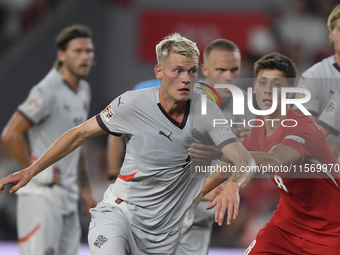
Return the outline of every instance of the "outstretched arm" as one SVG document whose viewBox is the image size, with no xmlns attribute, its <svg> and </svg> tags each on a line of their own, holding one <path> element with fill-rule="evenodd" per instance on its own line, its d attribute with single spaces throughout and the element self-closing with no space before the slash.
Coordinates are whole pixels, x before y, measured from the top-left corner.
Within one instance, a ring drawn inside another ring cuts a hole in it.
<svg viewBox="0 0 340 255">
<path fill-rule="evenodd" d="M 258 166 L 266 166 L 268 170 L 270 166 L 288 166 L 300 160 L 301 156 L 300 152 L 296 149 L 290 146 L 283 144 L 277 144 L 269 153 L 261 152 L 250 152 L 255 161 Z"/>
<path fill-rule="evenodd" d="M 240 142 L 236 142 L 226 145 L 222 150 L 223 154 L 233 163 L 235 167 L 231 170 L 223 171 L 219 173 L 217 172 L 212 175 L 207 181 L 202 191 L 202 197 L 204 196 L 214 188 L 218 185 L 224 181 L 229 178 L 228 182 L 226 184 L 221 192 L 213 201 L 207 208 L 208 209 L 212 208 L 216 206 L 215 215 L 215 221 L 221 226 L 223 223 L 224 217 L 226 210 L 228 210 L 227 225 L 231 224 L 231 218 L 235 219 L 237 217 L 239 205 L 239 189 L 247 184 L 253 173 L 250 171 L 256 166 L 255 162 L 248 152 Z M 246 168 L 249 171 L 245 171 Z"/>
<path fill-rule="evenodd" d="M 92 117 L 92 118 L 81 125 L 72 129 L 68 131 L 57 140 L 36 162 L 27 168 L 23 170 L 16 173 L 12 174 L 5 178 L 0 181 L 0 193 L 4 188 L 4 186 L 10 183 L 17 184 L 10 189 L 10 193 L 14 193 L 20 188 L 26 185 L 31 179 L 34 176 L 40 172 L 44 169 L 56 162 L 70 153 L 85 142 L 86 140 L 90 138 L 101 134 L 105 134 L 105 131 L 101 129 L 96 120 L 96 117 Z"/>
</svg>

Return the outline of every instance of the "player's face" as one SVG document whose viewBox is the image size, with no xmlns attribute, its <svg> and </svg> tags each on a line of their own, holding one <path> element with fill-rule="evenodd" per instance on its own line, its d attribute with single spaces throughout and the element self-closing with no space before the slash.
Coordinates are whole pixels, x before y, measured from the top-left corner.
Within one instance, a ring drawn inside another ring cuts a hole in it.
<svg viewBox="0 0 340 255">
<path fill-rule="evenodd" d="M 340 54 L 340 18 L 338 18 L 335 23 L 334 29 L 332 30 L 330 30 L 330 36 L 332 39 L 334 43 L 334 48 L 336 53 L 339 54 Z"/>
<path fill-rule="evenodd" d="M 286 78 L 283 72 L 278 70 L 267 70 L 265 69 L 260 71 L 256 80 L 254 83 L 254 93 L 256 96 L 256 100 L 260 110 L 267 110 L 272 107 L 273 95 L 273 88 L 277 88 L 278 103 L 275 112 L 272 114 L 281 113 L 281 88 L 289 86 Z M 287 96 L 291 97 L 292 96 L 287 92 Z"/>
<path fill-rule="evenodd" d="M 70 41 L 67 46 L 65 51 L 58 50 L 58 57 L 61 62 L 62 60 L 62 68 L 68 69 L 66 70 L 71 74 L 77 77 L 83 77 L 89 74 L 91 68 L 93 64 L 94 56 L 94 47 L 91 38 L 77 38 Z"/>
<path fill-rule="evenodd" d="M 241 56 L 239 52 L 231 52 L 215 49 L 210 52 L 210 54 L 206 64 L 202 64 L 202 71 L 204 75 L 208 78 L 217 78 L 210 81 L 214 81 L 222 82 L 228 84 L 232 84 L 236 85 L 237 78 L 239 77 L 241 64 Z M 221 99 L 229 99 L 232 95 L 229 89 L 223 88 L 225 89 L 216 89 Z M 209 84 L 213 86 L 215 84 Z"/>
<path fill-rule="evenodd" d="M 157 79 L 161 80 L 160 92 L 162 97 L 173 102 L 183 102 L 188 100 L 190 96 L 193 86 L 197 79 L 198 61 L 198 57 L 187 58 L 187 57 L 171 51 L 167 59 L 155 67 L 155 71 Z"/>
</svg>

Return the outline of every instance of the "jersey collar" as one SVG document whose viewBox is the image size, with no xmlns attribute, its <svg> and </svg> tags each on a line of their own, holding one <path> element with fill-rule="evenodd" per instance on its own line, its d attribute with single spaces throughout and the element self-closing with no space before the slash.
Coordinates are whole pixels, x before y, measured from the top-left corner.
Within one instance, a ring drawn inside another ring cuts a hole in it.
<svg viewBox="0 0 340 255">
<path fill-rule="evenodd" d="M 189 99 L 186 106 L 185 113 L 181 122 L 179 122 L 172 118 L 171 115 L 169 115 L 167 111 L 163 108 L 161 104 L 159 102 L 157 105 L 165 117 L 167 117 L 168 120 L 180 129 L 182 130 L 185 126 L 187 121 L 190 109 L 190 99 Z"/>
</svg>

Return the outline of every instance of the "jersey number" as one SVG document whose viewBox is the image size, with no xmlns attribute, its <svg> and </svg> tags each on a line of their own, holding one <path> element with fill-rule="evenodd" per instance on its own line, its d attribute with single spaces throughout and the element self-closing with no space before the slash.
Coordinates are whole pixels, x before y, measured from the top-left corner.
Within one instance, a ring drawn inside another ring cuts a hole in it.
<svg viewBox="0 0 340 255">
<path fill-rule="evenodd" d="M 256 243 L 256 238 L 249 246 L 246 250 L 244 254 L 244 255 L 248 255 L 252 249 L 255 245 Z"/>
<path fill-rule="evenodd" d="M 284 185 L 283 180 L 280 176 L 276 175 L 275 174 L 274 179 L 280 189 L 282 189 L 288 193 L 289 193 L 287 187 Z"/>
</svg>

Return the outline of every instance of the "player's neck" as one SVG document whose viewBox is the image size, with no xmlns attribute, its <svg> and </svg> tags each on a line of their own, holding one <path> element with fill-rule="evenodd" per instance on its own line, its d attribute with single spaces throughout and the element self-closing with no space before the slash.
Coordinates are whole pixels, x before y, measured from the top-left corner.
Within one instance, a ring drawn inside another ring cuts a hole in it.
<svg viewBox="0 0 340 255">
<path fill-rule="evenodd" d="M 221 108 L 225 105 L 226 105 L 229 99 L 230 98 L 223 98 L 225 97 L 221 98 L 222 106 L 221 106 L 219 101 L 217 98 L 216 101 L 217 103 L 220 108 Z"/>
<path fill-rule="evenodd" d="M 335 52 L 335 60 L 338 66 L 340 67 L 340 52 Z"/>
<path fill-rule="evenodd" d="M 75 75 L 66 68 L 64 68 L 62 67 L 59 71 L 63 76 L 68 85 L 76 92 L 77 92 L 79 85 L 80 77 Z"/>
<path fill-rule="evenodd" d="M 286 119 L 287 115 L 281 115 L 281 109 L 277 109 L 273 114 L 264 116 L 263 115 L 266 129 L 266 137 L 267 137 L 271 135 L 281 126 L 281 122 L 285 119 Z M 286 110 L 286 114 L 288 114 L 290 108 L 288 104 L 287 106 Z"/>
<path fill-rule="evenodd" d="M 174 119 L 178 122 L 181 122 L 185 113 L 186 108 L 187 104 L 187 101 L 181 102 L 175 102 L 169 99 L 161 99 L 160 97 L 160 103 L 163 109 Z"/>
</svg>

